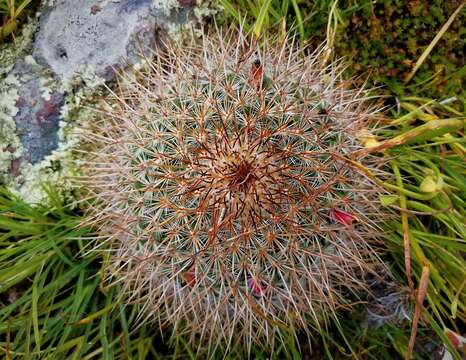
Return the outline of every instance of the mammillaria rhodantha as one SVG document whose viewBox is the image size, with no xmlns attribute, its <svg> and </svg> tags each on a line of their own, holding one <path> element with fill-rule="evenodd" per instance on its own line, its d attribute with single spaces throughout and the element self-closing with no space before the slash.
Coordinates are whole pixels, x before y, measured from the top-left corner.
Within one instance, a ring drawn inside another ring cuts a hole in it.
<svg viewBox="0 0 466 360">
<path fill-rule="evenodd" d="M 140 319 L 170 326 L 178 334 L 183 334 L 200 350 L 221 348 L 223 352 L 236 347 L 248 350 L 254 342 L 272 351 L 287 330 L 308 332 L 321 327 L 343 307 L 367 289 L 364 278 L 382 265 L 374 249 L 382 239 L 377 223 L 385 216 L 377 201 L 377 187 L 363 169 L 378 173 L 379 163 L 365 152 L 357 136 L 367 130 L 378 109 L 368 105 L 366 91 L 351 88 L 351 81 L 342 81 L 340 64 L 325 64 L 321 50 L 310 54 L 290 40 L 256 43 L 243 33 L 207 35 L 189 45 L 172 44 L 165 47 L 163 54 L 148 62 L 142 70 L 122 75 L 119 89 L 108 98 L 88 138 L 91 148 L 85 180 L 95 200 L 89 208 L 89 221 L 96 226 L 98 246 L 111 248 L 108 273 L 115 282 L 121 283 L 128 300 L 141 305 Z"/>
</svg>

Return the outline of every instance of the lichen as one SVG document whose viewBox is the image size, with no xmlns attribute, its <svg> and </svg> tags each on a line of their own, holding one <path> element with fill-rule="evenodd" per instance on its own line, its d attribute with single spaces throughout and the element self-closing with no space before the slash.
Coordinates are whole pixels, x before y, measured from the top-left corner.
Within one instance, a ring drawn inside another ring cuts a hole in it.
<svg viewBox="0 0 466 360">
<path fill-rule="evenodd" d="M 212 0 L 199 0 L 194 8 L 192 12 L 192 16 L 188 17 L 187 21 L 182 23 L 170 22 L 167 25 L 167 32 L 170 38 L 177 40 L 188 38 L 193 34 L 198 38 L 202 32 L 199 25 L 208 17 L 215 15 L 220 10 L 218 3 Z M 159 1 L 155 0 L 154 4 L 160 2 L 164 2 L 164 12 L 168 11 L 167 15 L 172 11 L 179 8 L 179 4 L 178 1 L 173 1 L 177 4 L 169 8 L 170 2 Z M 155 9 L 161 10 L 155 4 Z"/>
<path fill-rule="evenodd" d="M 75 72 L 73 77 L 69 81 L 65 81 L 61 86 L 61 90 L 67 92 L 71 92 L 75 87 L 81 86 L 80 90 L 77 94 L 77 98 L 85 97 L 88 92 L 93 93 L 96 88 L 105 84 L 105 79 L 95 74 L 95 71 L 90 65 L 84 64 L 79 67 Z"/>
<path fill-rule="evenodd" d="M 65 200 L 72 200 L 72 191 L 69 177 L 72 173 L 72 168 L 63 165 L 68 165 L 73 163 L 64 161 L 65 153 L 58 151 L 54 151 L 51 155 L 47 156 L 44 160 L 37 164 L 27 164 L 21 169 L 21 173 L 12 183 L 8 184 L 8 189 L 29 203 L 36 203 L 47 204 L 49 199 L 44 185 L 48 184 L 52 184 L 57 193 Z"/>
<path fill-rule="evenodd" d="M 161 10 L 164 15 L 169 16 L 174 9 L 179 9 L 180 7 L 178 0 L 153 0 L 153 5 L 154 9 Z"/>
<path fill-rule="evenodd" d="M 55 4 L 55 0 L 44 0 L 43 2 L 44 6 L 53 6 Z"/>
<path fill-rule="evenodd" d="M 20 35 L 15 37 L 14 43 L 6 43 L 0 44 L 0 77 L 4 76 L 9 73 L 17 59 L 27 52 L 27 49 L 31 46 L 34 34 L 37 30 L 38 22 L 36 19 L 30 19 L 23 27 Z"/>
<path fill-rule="evenodd" d="M 0 183 L 4 181 L 6 175 L 9 171 L 11 165 L 11 161 L 17 158 L 21 155 L 22 148 L 21 143 L 16 133 L 16 126 L 13 117 L 17 114 L 18 110 L 16 103 L 19 96 L 18 90 L 19 82 L 15 76 L 9 74 L 0 84 Z"/>
<path fill-rule="evenodd" d="M 212 16 L 213 16 L 219 12 L 221 8 L 218 3 L 214 1 L 208 0 L 203 0 L 205 1 L 200 0 L 198 5 L 194 8 L 194 14 L 196 18 L 199 22 L 202 22 L 206 18 Z"/>
<path fill-rule="evenodd" d="M 40 88 L 40 92 L 43 99 L 47 101 L 51 99 L 51 95 L 56 88 L 56 79 L 50 74 L 48 74 L 48 70 L 39 65 L 31 55 L 27 55 L 24 59 L 25 63 L 29 65 L 33 72 L 40 73 L 44 75 L 39 77 Z"/>
<path fill-rule="evenodd" d="M 9 172 L 11 167 L 12 161 L 19 158 L 22 152 L 22 146 L 19 138 L 16 133 L 16 126 L 14 118 L 18 111 L 16 104 L 19 97 L 19 92 L 20 80 L 16 75 L 9 74 L 18 58 L 24 55 L 31 46 L 34 34 L 37 29 L 38 23 L 36 19 L 29 19 L 29 21 L 24 25 L 20 34 L 15 39 L 13 44 L 7 43 L 0 45 L 0 184 L 9 182 Z"/>
</svg>

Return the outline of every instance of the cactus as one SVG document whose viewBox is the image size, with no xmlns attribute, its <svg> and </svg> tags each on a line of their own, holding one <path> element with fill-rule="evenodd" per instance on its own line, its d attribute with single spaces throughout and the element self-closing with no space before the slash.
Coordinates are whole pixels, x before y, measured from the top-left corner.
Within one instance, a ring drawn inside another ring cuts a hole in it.
<svg viewBox="0 0 466 360">
<path fill-rule="evenodd" d="M 385 217 L 377 201 L 378 186 L 361 170 L 363 166 L 378 174 L 382 165 L 365 151 L 358 138 L 362 131 L 367 132 L 379 109 L 368 104 L 366 91 L 350 88 L 351 82 L 341 80 L 342 64 L 324 65 L 321 49 L 310 55 L 290 39 L 281 43 L 273 40 L 259 44 L 242 33 L 207 35 L 187 46 L 178 44 L 166 45 L 162 56 L 148 62 L 144 68 L 121 76 L 119 89 L 108 98 L 87 138 L 91 147 L 87 162 L 85 183 L 92 191 L 88 222 L 96 226 L 98 246 L 111 248 L 107 268 L 113 282 L 122 284 L 128 302 L 140 303 L 140 321 L 153 321 L 162 328 L 169 325 L 175 334 L 182 334 L 200 350 L 251 349 L 252 344 L 259 344 L 271 351 L 284 339 L 285 333 L 321 329 L 342 309 L 367 291 L 365 275 L 375 276 L 382 265 L 377 253 L 382 233 L 377 223 Z"/>
</svg>

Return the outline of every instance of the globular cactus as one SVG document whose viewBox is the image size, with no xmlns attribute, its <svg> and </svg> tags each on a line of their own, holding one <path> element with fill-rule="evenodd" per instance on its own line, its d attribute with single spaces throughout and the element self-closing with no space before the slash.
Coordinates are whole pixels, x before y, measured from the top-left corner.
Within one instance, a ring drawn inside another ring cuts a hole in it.
<svg viewBox="0 0 466 360">
<path fill-rule="evenodd" d="M 115 282 L 121 283 L 129 301 L 139 303 L 141 319 L 153 321 L 163 327 L 169 324 L 175 333 L 184 335 L 200 349 L 249 349 L 255 343 L 273 350 L 289 329 L 294 334 L 325 326 L 326 321 L 368 289 L 363 278 L 381 264 L 374 248 L 380 241 L 381 232 L 377 224 L 384 216 L 377 202 L 378 188 L 367 175 L 366 168 L 377 174 L 379 166 L 364 150 L 357 135 L 367 128 L 378 109 L 367 106 L 367 92 L 350 89 L 351 82 L 341 80 L 342 65 L 336 64 L 324 65 L 322 51 L 310 54 L 288 40 L 256 43 L 240 32 L 207 36 L 189 46 L 176 44 L 166 46 L 163 55 L 147 63 L 143 69 L 121 77 L 119 90 L 108 98 L 89 140 L 92 147 L 85 178 L 95 200 L 90 208 L 90 220 L 98 231 L 97 243 L 111 248 L 109 272 Z"/>
</svg>

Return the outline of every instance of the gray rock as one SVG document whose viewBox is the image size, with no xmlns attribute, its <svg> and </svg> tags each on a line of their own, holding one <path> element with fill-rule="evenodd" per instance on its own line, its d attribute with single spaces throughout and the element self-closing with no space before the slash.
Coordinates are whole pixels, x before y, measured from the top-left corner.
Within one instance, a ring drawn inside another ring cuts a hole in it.
<svg viewBox="0 0 466 360">
<path fill-rule="evenodd" d="M 99 76 L 107 79 L 113 77 L 112 68 L 122 65 L 122 61 L 137 62 L 139 50 L 148 51 L 150 45 L 156 41 L 156 29 L 164 26 L 171 21 L 179 22 L 186 21 L 187 9 L 182 9 L 181 16 L 174 14 L 168 19 L 163 13 L 154 11 L 152 7 L 152 0 L 123 0 L 119 2 L 109 2 L 104 5 L 97 0 L 62 0 L 57 2 L 55 6 L 45 9 L 40 21 L 40 29 L 35 42 L 33 55 L 37 62 L 50 67 L 62 80 L 69 80 L 81 66 L 88 65 Z"/>
</svg>

